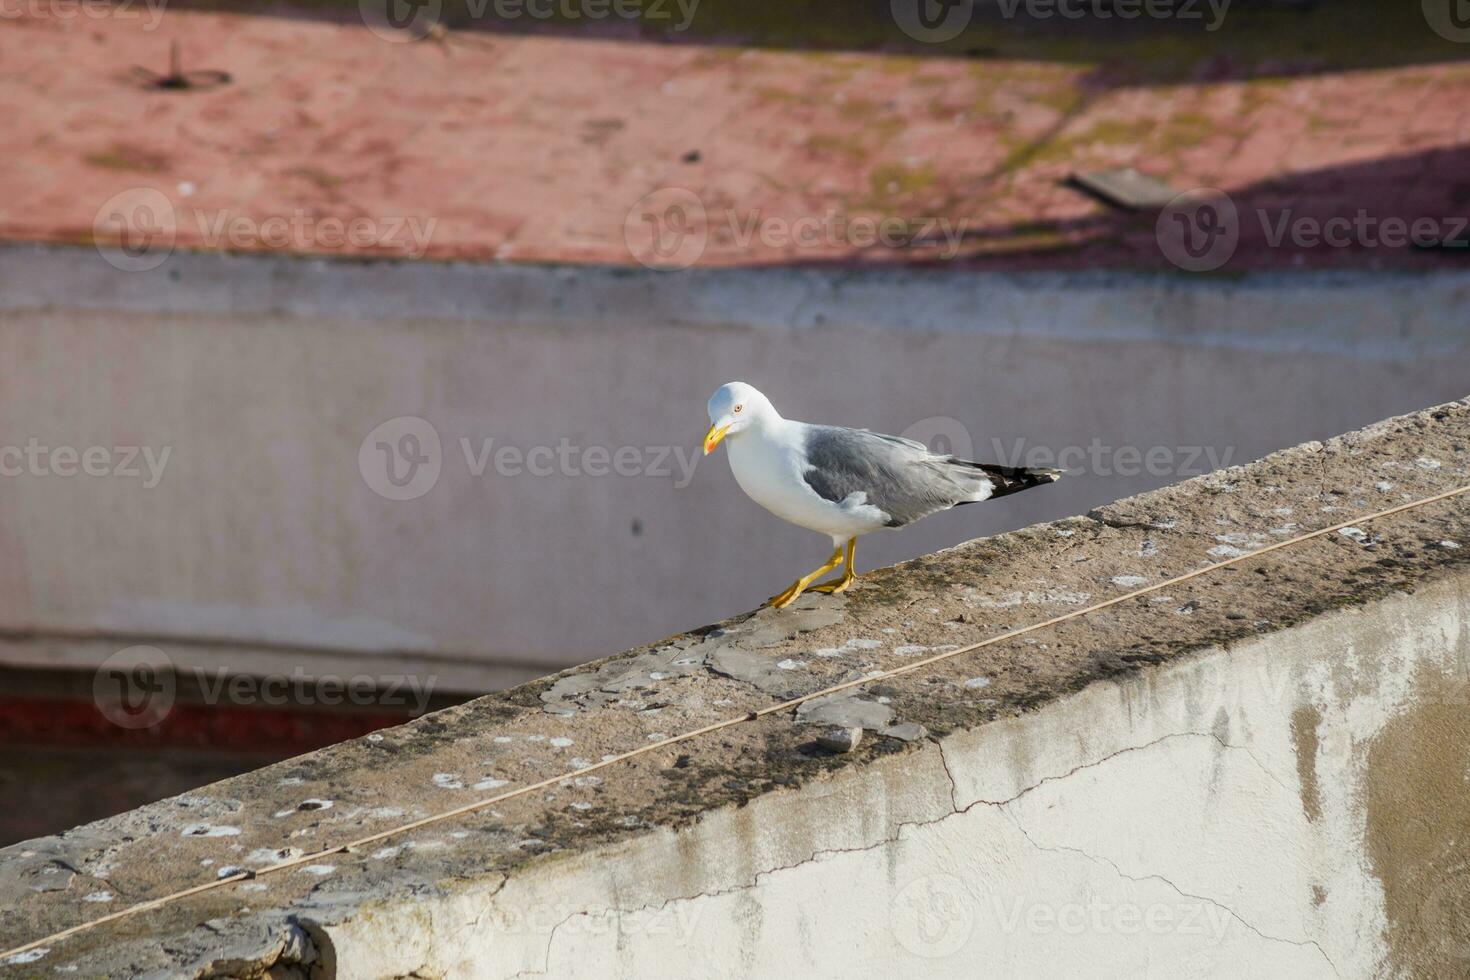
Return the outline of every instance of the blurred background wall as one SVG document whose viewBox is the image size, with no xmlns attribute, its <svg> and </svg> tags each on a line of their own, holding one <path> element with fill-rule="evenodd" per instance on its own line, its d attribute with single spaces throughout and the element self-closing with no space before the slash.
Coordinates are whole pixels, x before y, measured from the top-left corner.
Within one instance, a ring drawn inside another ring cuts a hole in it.
<svg viewBox="0 0 1470 980">
<path fill-rule="evenodd" d="M 74 250 L 8 249 L 0 289 L 0 414 L 43 447 L 139 447 L 136 476 L 56 476 L 11 482 L 0 502 L 6 562 L 0 600 L 3 655 L 11 664 L 92 666 L 129 643 L 153 643 L 177 662 L 249 670 L 432 672 L 440 690 L 475 693 L 747 610 L 826 555 L 824 539 L 776 521 L 739 493 L 722 454 L 699 456 L 707 396 L 736 377 L 759 385 L 787 416 L 904 432 L 963 455 L 1014 464 L 1063 465 L 1073 472 L 1059 485 L 864 540 L 859 565 L 867 569 L 995 531 L 1063 515 L 1461 394 L 1470 375 L 1470 337 L 1457 320 L 1470 298 L 1470 274 L 1258 276 L 1221 285 L 1133 274 L 929 274 L 720 271 L 674 275 L 189 255 L 158 273 L 116 274 Z"/>
</svg>

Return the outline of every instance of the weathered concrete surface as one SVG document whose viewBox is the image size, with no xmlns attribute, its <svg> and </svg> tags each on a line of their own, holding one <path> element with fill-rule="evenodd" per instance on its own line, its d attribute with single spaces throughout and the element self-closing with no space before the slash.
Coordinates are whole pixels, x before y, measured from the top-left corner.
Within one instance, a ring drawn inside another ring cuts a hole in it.
<svg viewBox="0 0 1470 980">
<path fill-rule="evenodd" d="M 922 726 L 922 732 L 869 733 L 853 753 L 830 755 L 814 746 L 825 727 L 779 712 L 310 866 L 236 883 L 48 945 L 5 975 L 310 975 L 325 977 L 578 975 L 673 976 L 859 975 L 1165 977 L 1448 977 L 1465 973 L 1467 692 L 1470 688 L 1470 522 L 1459 498 L 1333 534 L 1102 612 L 866 687 L 858 699 L 885 708 L 863 724 Z M 804 693 L 1056 614 L 1299 532 L 1470 482 L 1470 400 L 1411 415 L 1058 522 L 971 543 L 863 577 L 849 594 L 737 618 L 66 833 L 0 850 L 0 935 L 16 943 L 242 868 L 330 846 Z"/>
<path fill-rule="evenodd" d="M 721 455 L 698 457 L 705 399 L 737 369 L 791 416 L 908 433 L 987 460 L 1066 466 L 1074 475 L 1045 491 L 954 511 L 861 543 L 859 567 L 874 568 L 977 536 L 1077 513 L 1118 498 L 1463 394 L 1470 367 L 1470 274 L 1252 276 L 1226 282 L 1158 276 L 710 270 L 673 275 L 618 270 L 340 262 L 181 254 L 153 273 L 122 273 L 91 250 L 0 246 L 0 414 L 10 425 L 6 446 L 145 447 L 169 457 L 160 479 L 19 474 L 0 479 L 0 551 L 20 558 L 0 564 L 0 662 L 91 668 L 122 647 L 151 642 L 183 668 L 432 675 L 442 690 L 488 691 L 751 607 L 826 555 L 823 539 L 782 525 L 739 492 Z M 384 499 L 366 482 L 359 450 L 383 421 L 420 416 L 439 433 L 439 480 L 418 499 Z M 546 473 L 495 465 L 494 452 L 575 449 Z M 588 454 L 633 451 L 632 476 Z M 577 615 L 564 614 L 566 589 L 581 581 Z"/>
</svg>

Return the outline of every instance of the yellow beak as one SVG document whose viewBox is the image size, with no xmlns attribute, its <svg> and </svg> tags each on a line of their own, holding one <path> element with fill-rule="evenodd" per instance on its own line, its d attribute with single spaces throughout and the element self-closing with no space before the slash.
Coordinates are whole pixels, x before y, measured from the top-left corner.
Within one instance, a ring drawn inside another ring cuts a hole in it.
<svg viewBox="0 0 1470 980">
<path fill-rule="evenodd" d="M 729 424 L 723 426 L 711 425 L 704 439 L 703 446 L 705 455 L 710 454 L 723 439 L 729 427 Z"/>
</svg>

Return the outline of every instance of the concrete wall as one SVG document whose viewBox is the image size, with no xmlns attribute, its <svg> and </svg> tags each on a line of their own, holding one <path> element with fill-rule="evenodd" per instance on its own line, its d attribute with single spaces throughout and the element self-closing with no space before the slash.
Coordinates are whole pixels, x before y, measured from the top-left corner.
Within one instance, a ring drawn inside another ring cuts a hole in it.
<svg viewBox="0 0 1470 980">
<path fill-rule="evenodd" d="M 669 978 L 733 976 L 1097 978 L 1446 978 L 1470 975 L 1470 844 L 1463 833 L 1470 792 L 1470 575 L 1418 594 L 1327 616 L 1301 627 L 1152 674 L 1099 685 L 1030 715 L 953 736 L 920 752 L 839 777 L 818 791 L 761 798 L 742 810 L 721 812 L 684 832 L 654 834 L 619 850 L 563 862 L 543 872 L 409 907 L 397 903 L 320 928 L 338 976 L 511 976 Z"/>
<path fill-rule="evenodd" d="M 850 591 L 734 618 L 57 835 L 0 849 L 0 936 L 26 949 L 0 954 L 0 976 L 145 977 L 820 977 L 1339 978 L 1437 980 L 1469 974 L 1470 844 L 1470 531 L 1464 495 L 1333 531 L 1342 521 L 1470 485 L 1470 399 L 1115 503 L 1090 514 L 969 543 L 861 577 Z M 1316 528 L 1326 534 L 1183 582 L 1177 578 L 1227 556 Z M 1026 634 L 1011 632 L 1151 584 L 1155 590 Z M 839 723 L 864 730 L 856 749 L 832 752 L 818 737 Z M 822 692 L 865 677 L 838 699 Z"/>
<path fill-rule="evenodd" d="M 102 447 L 109 473 L 137 446 L 136 476 L 57 476 L 46 462 L 3 480 L 0 512 L 0 655 L 10 662 L 91 664 L 134 642 L 157 643 L 176 660 L 254 669 L 344 671 L 372 656 L 389 668 L 436 670 L 444 687 L 488 688 L 749 607 L 819 561 L 826 547 L 816 536 L 781 524 L 742 497 L 718 456 L 690 471 L 710 390 L 736 376 L 762 386 L 788 416 L 932 436 L 983 458 L 1049 463 L 1058 453 L 1079 475 L 1046 490 L 939 516 L 901 534 L 872 536 L 859 550 L 860 567 L 873 567 L 973 536 L 1065 514 L 1460 393 L 1470 372 L 1470 276 L 1305 275 L 1208 281 L 1170 277 L 743 271 L 659 275 L 626 271 L 346 263 L 178 254 L 152 273 L 120 273 L 91 250 L 10 247 L 0 251 L 0 447 Z M 440 475 L 416 500 L 385 499 L 364 477 L 405 434 L 417 436 Z M 524 454 L 545 446 L 550 476 L 494 461 L 502 446 Z M 399 424 L 368 438 L 380 423 L 406 415 L 426 420 L 440 444 Z M 478 477 L 471 461 L 495 440 Z"/>
</svg>

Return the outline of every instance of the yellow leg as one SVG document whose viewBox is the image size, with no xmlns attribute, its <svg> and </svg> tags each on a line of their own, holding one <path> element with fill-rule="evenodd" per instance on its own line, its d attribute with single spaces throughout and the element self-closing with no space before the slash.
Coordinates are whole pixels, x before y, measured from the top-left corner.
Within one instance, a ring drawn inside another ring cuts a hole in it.
<svg viewBox="0 0 1470 980">
<path fill-rule="evenodd" d="M 854 561 L 856 538 L 852 538 L 847 541 L 844 566 L 841 576 L 837 579 L 811 587 L 809 591 L 831 594 L 839 594 L 847 589 L 856 577 Z"/>
<path fill-rule="evenodd" d="M 807 587 L 810 583 L 835 567 L 843 560 L 843 548 L 837 547 L 833 552 L 826 563 L 807 575 L 800 578 L 787 589 L 768 600 L 767 605 L 779 609 L 788 605 L 798 597 Z"/>
</svg>

